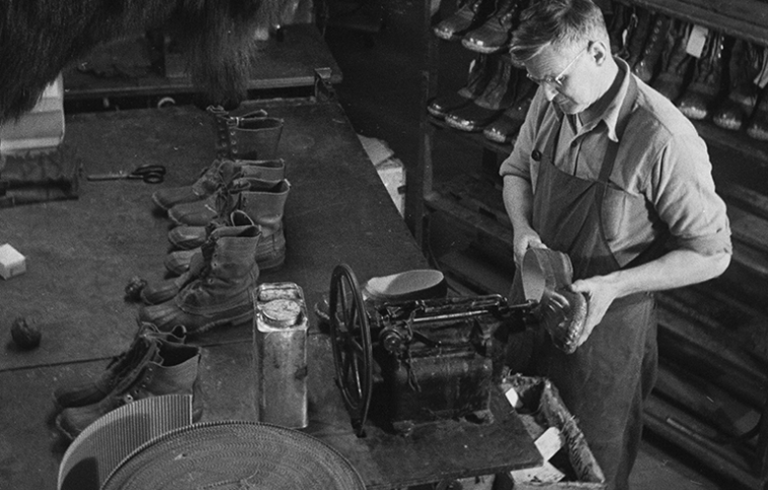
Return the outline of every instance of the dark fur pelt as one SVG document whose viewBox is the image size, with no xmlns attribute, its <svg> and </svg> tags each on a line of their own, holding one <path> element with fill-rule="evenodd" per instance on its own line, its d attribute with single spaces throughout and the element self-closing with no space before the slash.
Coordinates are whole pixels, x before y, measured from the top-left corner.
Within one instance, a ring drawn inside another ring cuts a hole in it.
<svg viewBox="0 0 768 490">
<path fill-rule="evenodd" d="M 97 45 L 151 29 L 170 29 L 187 57 L 187 65 L 194 84 L 214 101 L 238 100 L 245 93 L 248 77 L 249 61 L 255 30 L 267 28 L 280 10 L 280 4 L 285 0 L 0 0 L 0 122 L 16 117 L 32 108 L 44 89 L 63 70 L 85 56 Z"/>
</svg>

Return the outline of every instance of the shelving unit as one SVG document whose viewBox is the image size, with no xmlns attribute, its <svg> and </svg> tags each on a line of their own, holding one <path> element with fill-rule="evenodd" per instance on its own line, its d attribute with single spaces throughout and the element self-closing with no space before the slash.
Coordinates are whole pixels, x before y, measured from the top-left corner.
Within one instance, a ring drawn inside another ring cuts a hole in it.
<svg viewBox="0 0 768 490">
<path fill-rule="evenodd" d="M 313 24 L 295 24 L 282 27 L 279 35 L 258 43 L 252 55 L 251 78 L 248 85 L 249 98 L 262 98 L 263 93 L 271 96 L 284 95 L 281 91 L 294 90 L 288 94 L 313 95 L 319 70 L 326 74 L 328 84 L 339 84 L 343 79 L 342 73 L 325 43 L 318 28 Z M 140 33 L 129 47 L 133 53 L 129 57 L 143 69 L 135 76 L 120 76 L 100 77 L 73 67 L 64 73 L 65 103 L 72 107 L 94 101 L 107 105 L 117 100 L 148 100 L 156 103 L 164 97 L 193 97 L 198 94 L 190 78 L 183 73 L 183 67 L 179 67 L 178 73 L 167 74 L 161 65 L 173 64 L 163 60 L 172 53 L 154 53 L 150 42 Z"/>
<path fill-rule="evenodd" d="M 768 278 L 768 143 L 749 137 L 744 130 L 728 131 L 706 120 L 693 123 L 708 145 L 717 189 L 727 204 L 733 233 L 734 257 L 724 276 L 702 284 L 658 294 L 660 366 L 659 381 L 646 409 L 647 428 L 692 455 L 698 462 L 750 488 L 768 489 L 768 305 L 765 300 Z M 421 123 L 420 165 L 408 176 L 409 188 L 406 215 L 410 229 L 428 251 L 433 221 L 443 222 L 458 235 L 455 248 L 431 258 L 453 280 L 458 291 L 507 293 L 514 269 L 511 253 L 512 230 L 501 200 L 501 180 L 496 175 L 500 161 L 510 153 L 512 145 L 499 145 L 485 139 L 481 134 L 456 131 L 424 112 Z M 756 0 L 717 1 L 701 0 L 613 0 L 695 24 L 763 46 L 768 46 L 768 3 Z M 439 171 L 434 152 L 440 138 L 449 138 L 477 154 L 474 165 L 454 180 L 446 181 L 434 178 Z M 426 55 L 423 76 L 423 107 L 439 92 L 440 50 L 450 48 L 463 49 L 460 44 L 439 40 L 430 32 L 438 17 L 425 18 Z M 439 12 L 451 9 L 445 4 Z M 750 435 L 738 437 L 751 429 Z"/>
</svg>

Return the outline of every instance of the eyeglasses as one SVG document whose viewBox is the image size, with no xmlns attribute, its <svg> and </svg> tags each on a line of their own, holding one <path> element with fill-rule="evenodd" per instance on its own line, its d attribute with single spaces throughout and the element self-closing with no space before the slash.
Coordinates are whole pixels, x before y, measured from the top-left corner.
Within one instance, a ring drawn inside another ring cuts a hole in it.
<svg viewBox="0 0 768 490">
<path fill-rule="evenodd" d="M 546 84 L 558 87 L 562 87 L 563 79 L 566 73 L 575 63 L 587 50 L 585 49 L 580 51 L 578 55 L 573 58 L 567 65 L 558 75 L 554 76 L 547 76 L 540 78 L 533 77 L 530 73 L 526 72 L 527 78 L 539 85 Z"/>
</svg>

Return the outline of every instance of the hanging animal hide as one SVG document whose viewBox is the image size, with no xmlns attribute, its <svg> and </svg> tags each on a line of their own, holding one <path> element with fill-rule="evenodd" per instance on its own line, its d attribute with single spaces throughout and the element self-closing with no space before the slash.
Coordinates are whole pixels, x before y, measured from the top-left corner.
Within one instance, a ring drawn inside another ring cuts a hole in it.
<svg viewBox="0 0 768 490">
<path fill-rule="evenodd" d="M 186 57 L 187 67 L 196 87 L 215 101 L 239 101 L 246 92 L 255 30 L 268 28 L 279 13 L 283 0 L 0 0 L 0 122 L 17 117 L 32 108 L 45 88 L 62 71 L 90 53 L 95 46 L 152 29 L 169 29 Z"/>
</svg>

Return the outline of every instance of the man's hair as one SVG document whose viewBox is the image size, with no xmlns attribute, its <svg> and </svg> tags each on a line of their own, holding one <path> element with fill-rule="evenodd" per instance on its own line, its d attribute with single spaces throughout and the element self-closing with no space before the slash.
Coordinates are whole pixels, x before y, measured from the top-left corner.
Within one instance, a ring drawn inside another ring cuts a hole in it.
<svg viewBox="0 0 768 490">
<path fill-rule="evenodd" d="M 566 46 L 585 41 L 595 40 L 608 41 L 608 35 L 601 9 L 591 0 L 532 0 L 530 6 L 521 13 L 519 27 L 514 31 L 510 48 L 510 53 L 514 62 L 521 64 L 538 55 L 546 46 L 551 45 L 555 47 Z"/>
</svg>

